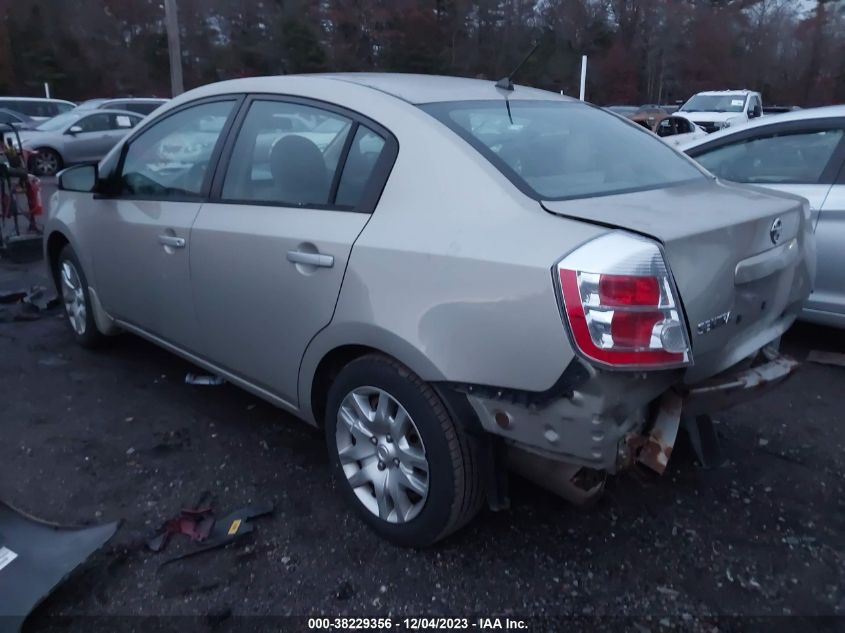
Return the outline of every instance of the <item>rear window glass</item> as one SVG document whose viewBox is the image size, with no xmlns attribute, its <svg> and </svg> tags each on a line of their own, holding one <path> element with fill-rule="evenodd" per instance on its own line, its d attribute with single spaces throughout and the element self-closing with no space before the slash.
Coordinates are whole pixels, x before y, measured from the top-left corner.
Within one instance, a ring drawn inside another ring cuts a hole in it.
<svg viewBox="0 0 845 633">
<path fill-rule="evenodd" d="M 72 104 L 54 101 L 38 100 L 27 100 L 23 99 L 21 100 L 5 102 L 10 104 L 8 108 L 32 117 L 36 117 L 49 118 L 68 111 L 73 108 Z"/>
<path fill-rule="evenodd" d="M 503 101 L 453 102 L 425 104 L 420 107 L 445 124 L 475 147 L 521 190 L 537 199 L 556 200 L 606 195 L 630 191 L 657 188 L 705 177 L 697 168 L 658 138 L 598 108 L 575 102 L 510 100 L 510 111 Z"/>
<path fill-rule="evenodd" d="M 150 114 L 161 105 L 161 103 L 153 102 L 108 102 L 102 106 L 112 109 L 117 109 L 129 111 L 144 115 Z"/>
</svg>

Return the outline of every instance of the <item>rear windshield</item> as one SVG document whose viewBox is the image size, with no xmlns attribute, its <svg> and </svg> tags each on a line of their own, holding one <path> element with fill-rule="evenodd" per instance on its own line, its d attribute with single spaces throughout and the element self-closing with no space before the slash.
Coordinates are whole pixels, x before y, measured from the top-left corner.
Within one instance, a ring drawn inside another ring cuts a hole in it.
<svg viewBox="0 0 845 633">
<path fill-rule="evenodd" d="M 503 101 L 448 102 L 425 104 L 420 107 L 445 124 L 471 144 L 519 188 L 536 199 L 556 200 L 607 195 L 624 192 L 657 188 L 705 177 L 702 172 L 657 137 L 603 110 L 577 102 L 510 100 L 510 112 Z"/>
</svg>

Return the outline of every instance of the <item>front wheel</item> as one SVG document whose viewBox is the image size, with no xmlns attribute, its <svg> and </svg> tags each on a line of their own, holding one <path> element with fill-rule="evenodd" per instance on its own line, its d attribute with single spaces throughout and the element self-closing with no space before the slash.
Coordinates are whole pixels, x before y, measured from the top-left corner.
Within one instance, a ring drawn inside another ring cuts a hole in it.
<svg viewBox="0 0 845 633">
<path fill-rule="evenodd" d="M 36 175 L 44 177 L 54 176 L 62 169 L 63 161 L 58 152 L 50 148 L 38 148 L 35 154 L 31 159 L 31 169 Z"/>
<path fill-rule="evenodd" d="M 70 328 L 77 342 L 83 347 L 92 348 L 99 346 L 105 338 L 98 330 L 95 323 L 87 281 L 84 272 L 72 247 L 68 244 L 61 251 L 56 266 L 56 274 L 58 285 Z"/>
<path fill-rule="evenodd" d="M 430 545 L 463 526 L 479 511 L 483 500 L 478 450 L 460 427 L 451 418 L 437 394 L 415 374 L 394 360 L 375 354 L 357 359 L 342 369 L 330 388 L 325 424 L 326 439 L 332 468 L 343 494 L 367 524 L 383 537 L 400 545 L 419 547 Z"/>
</svg>

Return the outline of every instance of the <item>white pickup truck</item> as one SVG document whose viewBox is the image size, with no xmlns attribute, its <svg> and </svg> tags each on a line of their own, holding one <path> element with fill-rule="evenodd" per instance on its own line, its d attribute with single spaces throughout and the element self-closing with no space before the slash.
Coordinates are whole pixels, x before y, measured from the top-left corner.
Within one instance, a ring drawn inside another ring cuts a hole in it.
<svg viewBox="0 0 845 633">
<path fill-rule="evenodd" d="M 745 123 L 752 119 L 762 116 L 762 98 L 760 93 L 748 90 L 725 90 L 700 92 L 691 97 L 675 114 L 686 118 L 709 133 Z"/>
</svg>

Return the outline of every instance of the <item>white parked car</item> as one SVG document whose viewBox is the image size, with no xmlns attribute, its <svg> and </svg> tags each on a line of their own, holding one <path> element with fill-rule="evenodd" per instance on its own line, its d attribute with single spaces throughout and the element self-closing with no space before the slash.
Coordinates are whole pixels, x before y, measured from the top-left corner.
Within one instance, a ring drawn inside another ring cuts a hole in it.
<svg viewBox="0 0 845 633">
<path fill-rule="evenodd" d="M 719 131 L 726 128 L 744 124 L 753 119 L 761 117 L 763 110 L 761 93 L 748 90 L 703 91 L 690 98 L 675 114 L 686 118 L 708 133 Z"/>
<path fill-rule="evenodd" d="M 33 97 L 24 97 L 2 96 L 0 99 L 0 108 L 3 108 L 24 114 L 36 121 L 43 121 L 70 111 L 75 107 L 74 103 L 65 100 Z"/>
</svg>

